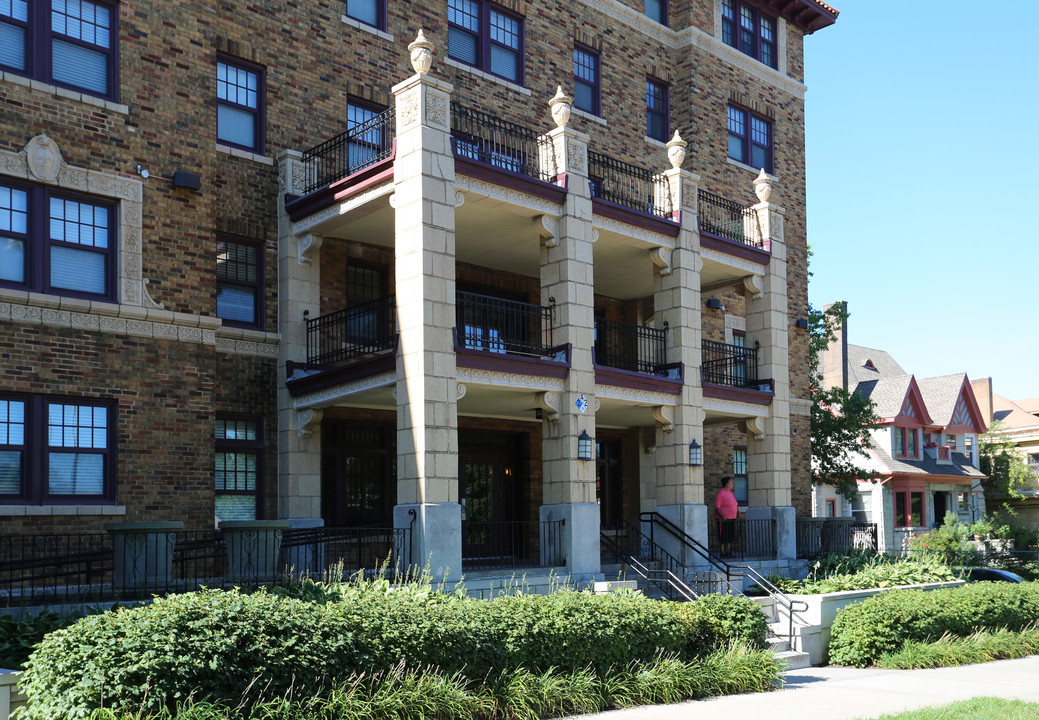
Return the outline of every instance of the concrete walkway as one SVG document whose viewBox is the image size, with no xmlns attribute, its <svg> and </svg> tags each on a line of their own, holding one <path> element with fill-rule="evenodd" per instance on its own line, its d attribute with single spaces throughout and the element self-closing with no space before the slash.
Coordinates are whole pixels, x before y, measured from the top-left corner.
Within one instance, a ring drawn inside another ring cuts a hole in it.
<svg viewBox="0 0 1039 720">
<path fill-rule="evenodd" d="M 977 697 L 999 697 L 1039 703 L 1039 655 L 1026 658 L 950 668 L 910 671 L 830 667 L 801 669 L 786 672 L 786 688 L 775 692 L 739 695 L 665 706 L 652 706 L 581 716 L 601 720 L 696 720 L 717 718 L 721 720 L 858 720 L 928 706 L 941 705 Z"/>
</svg>

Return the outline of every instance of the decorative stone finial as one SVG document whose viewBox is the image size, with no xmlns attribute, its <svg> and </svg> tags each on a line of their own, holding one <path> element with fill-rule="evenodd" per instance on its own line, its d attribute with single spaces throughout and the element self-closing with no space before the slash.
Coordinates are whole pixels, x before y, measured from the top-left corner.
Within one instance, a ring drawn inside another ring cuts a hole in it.
<svg viewBox="0 0 1039 720">
<path fill-rule="evenodd" d="M 764 169 L 761 169 L 761 172 L 753 182 L 755 192 L 760 202 L 768 203 L 772 193 L 774 177 L 766 173 Z"/>
<path fill-rule="evenodd" d="M 423 30 L 420 29 L 416 38 L 408 47 L 412 66 L 417 73 L 424 75 L 428 73 L 432 64 L 432 57 L 434 49 L 434 45 L 425 38 Z"/>
<path fill-rule="evenodd" d="M 686 153 L 687 142 L 681 139 L 677 129 L 672 139 L 666 144 L 667 150 L 667 156 L 674 169 L 680 168 L 685 159 Z"/>
<path fill-rule="evenodd" d="M 565 94 L 561 86 L 557 86 L 557 93 L 549 102 L 552 116 L 558 127 L 566 127 L 570 119 L 572 106 L 573 98 Z"/>
</svg>

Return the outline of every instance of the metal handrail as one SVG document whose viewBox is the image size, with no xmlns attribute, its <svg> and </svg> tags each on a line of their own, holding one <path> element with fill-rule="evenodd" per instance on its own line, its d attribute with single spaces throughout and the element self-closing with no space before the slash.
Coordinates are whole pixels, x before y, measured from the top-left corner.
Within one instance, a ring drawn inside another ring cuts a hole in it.
<svg viewBox="0 0 1039 720">
<path fill-rule="evenodd" d="M 708 340 L 702 340 L 702 362 L 701 369 L 703 381 L 733 387 L 755 387 L 759 386 L 758 369 L 758 343 L 753 347 L 748 347 Z"/>
<path fill-rule="evenodd" d="M 640 514 L 641 521 L 650 523 L 651 534 L 654 527 L 658 524 L 686 546 L 704 559 L 711 565 L 726 575 L 727 582 L 732 583 L 733 569 L 741 571 L 736 576 L 743 577 L 750 577 L 758 587 L 765 591 L 774 601 L 786 608 L 788 617 L 788 629 L 787 640 L 795 650 L 796 641 L 793 631 L 793 626 L 795 613 L 808 611 L 809 607 L 808 602 L 790 599 L 772 583 L 750 566 L 743 563 L 727 563 L 716 556 L 708 549 L 669 520 L 656 512 L 645 512 Z"/>
<path fill-rule="evenodd" d="M 542 357 L 550 355 L 554 346 L 553 337 L 553 306 L 543 306 L 468 292 L 458 291 L 456 295 L 457 330 L 459 343 L 464 347 L 492 352 Z"/>
<path fill-rule="evenodd" d="M 303 189 L 304 194 L 308 194 L 320 188 L 330 185 L 355 173 L 392 156 L 395 118 L 395 108 L 389 108 L 376 116 L 304 152 L 302 156 L 302 162 L 307 172 L 307 181 Z"/>
<path fill-rule="evenodd" d="M 395 295 L 388 296 L 311 319 L 305 311 L 307 355 L 307 363 L 311 365 L 327 365 L 347 361 L 392 349 L 396 341 L 396 314 Z"/>
<path fill-rule="evenodd" d="M 666 329 L 655 328 L 634 323 L 602 318 L 595 320 L 595 362 L 600 365 L 639 373 L 660 375 L 665 364 L 666 340 Z"/>
<path fill-rule="evenodd" d="M 589 150 L 588 157 L 589 186 L 593 197 L 605 200 L 645 213 L 670 219 L 674 208 L 669 185 L 664 176 L 651 171 L 616 159 L 607 155 Z"/>
<path fill-rule="evenodd" d="M 646 565 L 627 548 L 617 541 L 616 537 L 601 533 L 601 541 L 609 549 L 616 559 L 621 560 L 631 568 L 648 583 L 652 584 L 662 591 L 672 600 L 676 600 L 680 597 L 683 601 L 694 601 L 700 597 L 682 579 L 669 569 L 653 570 Z M 650 543 L 651 551 L 651 557 L 658 553 L 673 565 L 678 566 L 677 560 L 672 556 L 650 540 L 649 538 L 625 521 L 624 523 L 630 530 L 634 530 L 642 539 Z M 657 575 L 662 575 L 664 579 L 657 579 Z"/>
<path fill-rule="evenodd" d="M 699 224 L 703 232 L 738 243 L 760 248 L 763 244 L 759 238 L 748 237 L 746 223 L 749 218 L 752 223 L 756 221 L 753 210 L 733 201 L 699 188 L 698 192 Z"/>
<path fill-rule="evenodd" d="M 522 125 L 508 121 L 491 114 L 452 103 L 451 108 L 451 121 L 455 155 L 485 163 L 500 169 L 549 182 L 553 181 L 556 176 L 554 153 L 548 150 L 549 139 Z"/>
</svg>

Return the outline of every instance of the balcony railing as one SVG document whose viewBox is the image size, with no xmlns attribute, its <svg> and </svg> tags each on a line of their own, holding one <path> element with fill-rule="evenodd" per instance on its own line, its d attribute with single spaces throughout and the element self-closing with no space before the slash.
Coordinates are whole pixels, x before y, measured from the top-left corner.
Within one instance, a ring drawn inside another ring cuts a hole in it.
<svg viewBox="0 0 1039 720">
<path fill-rule="evenodd" d="M 756 215 L 752 210 L 737 203 L 701 189 L 698 192 L 698 203 L 700 227 L 703 232 L 724 238 L 739 243 L 755 247 L 762 247 L 759 233 L 748 236 L 748 225 L 755 228 Z"/>
<path fill-rule="evenodd" d="M 731 544 L 726 553 L 722 553 L 718 521 L 712 520 L 708 525 L 708 544 L 711 552 L 724 558 L 729 557 L 738 559 L 751 558 L 775 558 L 776 554 L 774 542 L 775 522 L 773 518 L 751 519 L 740 517 L 730 522 L 735 523 Z"/>
<path fill-rule="evenodd" d="M 666 330 L 630 323 L 602 318 L 595 321 L 595 364 L 623 370 L 648 374 L 664 374 L 663 367 L 665 362 Z"/>
<path fill-rule="evenodd" d="M 452 104 L 452 133 L 456 155 L 485 163 L 501 169 L 546 181 L 553 181 L 557 175 L 554 165 L 554 153 L 547 151 L 548 139 L 531 129 L 484 112 Z"/>
<path fill-rule="evenodd" d="M 462 521 L 462 568 L 468 571 L 560 566 L 566 563 L 562 546 L 564 521 L 500 521 L 494 522 Z"/>
<path fill-rule="evenodd" d="M 845 519 L 835 518 L 796 518 L 796 531 L 797 557 L 803 559 L 814 559 L 822 554 L 845 553 L 861 550 L 877 551 L 877 527 L 875 523 L 856 523 L 850 518 Z"/>
<path fill-rule="evenodd" d="M 395 123 L 395 108 L 389 108 L 378 115 L 304 152 L 302 159 L 308 174 L 304 190 L 305 194 L 332 184 L 363 169 L 390 157 L 392 153 Z"/>
<path fill-rule="evenodd" d="M 712 341 L 704 340 L 702 352 L 702 381 L 739 388 L 755 387 L 759 386 L 757 365 L 758 357 L 758 347 L 750 348 Z"/>
<path fill-rule="evenodd" d="M 588 167 L 591 195 L 644 213 L 668 218 L 672 216 L 673 204 L 668 183 L 663 176 L 594 151 L 588 151 Z"/>
<path fill-rule="evenodd" d="M 514 354 L 538 357 L 549 355 L 553 347 L 552 308 L 467 292 L 457 292 L 456 299 L 458 342 L 462 347 L 502 354 Z"/>
<path fill-rule="evenodd" d="M 350 308 L 306 320 L 307 332 L 307 363 L 314 365 L 328 365 L 357 359 L 361 357 L 392 349 L 395 345 L 396 329 L 395 297 L 391 295 Z"/>
</svg>

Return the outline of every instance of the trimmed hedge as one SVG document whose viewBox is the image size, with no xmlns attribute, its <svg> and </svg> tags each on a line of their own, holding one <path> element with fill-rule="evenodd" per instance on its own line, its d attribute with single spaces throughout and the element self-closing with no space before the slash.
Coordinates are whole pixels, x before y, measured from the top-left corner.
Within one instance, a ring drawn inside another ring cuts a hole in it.
<svg viewBox="0 0 1039 720">
<path fill-rule="evenodd" d="M 354 583 L 336 599 L 314 602 L 270 594 L 209 591 L 160 598 L 147 606 L 92 616 L 46 637 L 30 658 L 22 685 L 30 702 L 26 718 L 83 717 L 102 704 L 111 707 L 159 709 L 194 696 L 235 704 L 279 696 L 320 695 L 338 680 L 399 668 L 431 669 L 476 680 L 520 668 L 536 673 L 590 670 L 600 673 L 657 657 L 662 652 L 684 660 L 731 644 L 739 635 L 746 644 L 763 648 L 766 618 L 757 605 L 745 598 L 717 596 L 691 604 L 662 603 L 635 593 L 601 595 L 563 590 L 548 596 L 518 595 L 487 601 L 434 593 L 423 587 Z"/>
<path fill-rule="evenodd" d="M 977 630 L 1003 628 L 1016 631 L 1036 622 L 1039 617 L 1039 583 L 1020 584 L 981 582 L 953 588 L 930 591 L 914 590 L 893 590 L 840 610 L 832 626 L 829 657 L 831 663 L 861 667 L 872 665 L 885 653 L 897 651 L 906 641 L 934 641 L 946 634 L 959 637 L 967 637 Z"/>
</svg>

